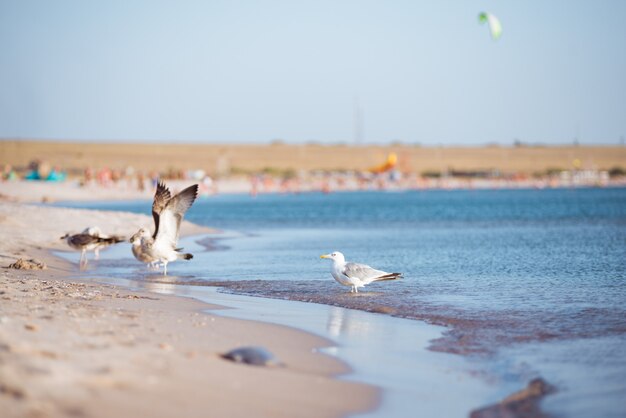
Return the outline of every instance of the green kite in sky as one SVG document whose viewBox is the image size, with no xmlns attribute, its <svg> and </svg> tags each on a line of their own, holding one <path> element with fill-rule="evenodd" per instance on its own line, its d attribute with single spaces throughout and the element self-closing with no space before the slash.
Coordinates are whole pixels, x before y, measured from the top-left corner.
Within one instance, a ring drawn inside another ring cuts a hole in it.
<svg viewBox="0 0 626 418">
<path fill-rule="evenodd" d="M 502 26 L 500 22 L 497 17 L 490 13 L 486 12 L 481 12 L 478 17 L 480 24 L 488 23 L 490 31 L 491 36 L 494 41 L 500 38 L 502 33 Z"/>
</svg>

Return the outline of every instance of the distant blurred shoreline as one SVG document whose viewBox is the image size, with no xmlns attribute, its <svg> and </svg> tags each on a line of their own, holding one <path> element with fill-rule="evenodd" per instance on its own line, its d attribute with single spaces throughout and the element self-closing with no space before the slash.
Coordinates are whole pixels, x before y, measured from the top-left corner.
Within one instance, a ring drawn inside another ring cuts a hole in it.
<svg viewBox="0 0 626 418">
<path fill-rule="evenodd" d="M 0 193 L 5 198 L 15 198 L 24 201 L 94 200 L 142 199 L 151 197 L 157 179 L 163 179 L 174 185 L 179 184 L 200 183 L 203 196 L 224 193 L 248 193 L 254 195 L 269 193 L 333 192 L 367 190 L 496 189 L 586 187 L 626 187 L 626 146 L 541 146 L 425 147 L 399 144 L 384 146 L 363 146 L 275 143 L 263 145 L 224 144 L 92 143 L 22 140 L 0 140 Z"/>
<path fill-rule="evenodd" d="M 83 185 L 74 180 L 59 182 L 18 180 L 0 182 L 0 201 L 10 201 L 28 203 L 44 203 L 112 201 L 126 201 L 151 200 L 155 191 L 151 187 L 147 187 L 142 191 L 137 190 L 134 184 L 124 181 L 107 186 L 102 186 L 97 184 Z M 463 182 L 449 178 L 445 183 L 432 183 L 420 188 L 402 188 L 398 187 L 382 189 L 371 188 L 365 189 L 359 189 L 350 185 L 345 185 L 340 189 L 334 189 L 330 191 L 321 190 L 316 183 L 307 183 L 302 185 L 296 190 L 288 190 L 280 189 L 280 185 L 275 185 L 273 189 L 257 191 L 257 195 L 268 194 L 331 193 L 345 193 L 369 191 L 392 192 L 419 191 L 488 190 L 507 190 L 567 188 L 582 188 L 597 187 L 583 184 L 567 186 L 560 185 L 540 187 L 537 182 L 527 182 L 485 181 Z M 216 181 L 213 189 L 201 188 L 200 197 L 214 196 L 218 194 L 249 194 L 254 199 L 250 183 L 242 179 L 225 179 Z M 175 191 L 179 191 L 194 182 L 193 179 L 168 181 L 168 186 Z M 626 177 L 619 180 L 612 181 L 600 187 L 626 187 Z"/>
</svg>

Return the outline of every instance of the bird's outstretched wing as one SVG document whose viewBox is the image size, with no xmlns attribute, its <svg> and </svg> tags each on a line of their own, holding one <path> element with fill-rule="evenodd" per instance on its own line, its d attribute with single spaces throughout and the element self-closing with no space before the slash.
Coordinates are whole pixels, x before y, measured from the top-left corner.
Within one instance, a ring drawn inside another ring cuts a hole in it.
<svg viewBox="0 0 626 418">
<path fill-rule="evenodd" d="M 185 189 L 170 199 L 160 213 L 159 218 L 158 232 L 155 237 L 155 246 L 162 242 L 165 242 L 172 246 L 172 249 L 176 248 L 176 244 L 178 240 L 180 225 L 184 215 L 196 199 L 198 191 L 198 185 L 196 184 Z"/>
<path fill-rule="evenodd" d="M 365 264 L 353 263 L 346 263 L 342 272 L 345 275 L 350 278 L 355 278 L 361 280 L 365 285 L 375 281 L 396 279 L 400 277 L 401 273 L 390 273 L 375 269 Z"/>
<path fill-rule="evenodd" d="M 159 227 L 159 218 L 162 211 L 171 197 L 171 193 L 163 183 L 160 180 L 157 184 L 156 192 L 154 198 L 152 208 L 152 215 L 154 220 L 155 226 L 154 234 L 152 235 L 153 239 L 156 239 Z"/>
</svg>

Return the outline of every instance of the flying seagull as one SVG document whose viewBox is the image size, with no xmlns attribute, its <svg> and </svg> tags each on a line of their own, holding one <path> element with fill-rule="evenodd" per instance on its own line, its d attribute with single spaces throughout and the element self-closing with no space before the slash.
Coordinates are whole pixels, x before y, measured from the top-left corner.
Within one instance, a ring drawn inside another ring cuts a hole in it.
<svg viewBox="0 0 626 418">
<path fill-rule="evenodd" d="M 402 273 L 390 273 L 375 269 L 367 265 L 349 262 L 346 262 L 344 255 L 340 252 L 333 252 L 333 253 L 319 256 L 322 258 L 334 260 L 331 269 L 331 273 L 334 279 L 342 285 L 351 287 L 350 292 L 358 293 L 358 288 L 376 281 L 392 280 L 397 279 L 402 277 Z"/>
<path fill-rule="evenodd" d="M 167 263 L 180 259 L 190 260 L 194 255 L 187 253 L 181 253 L 177 245 L 180 227 L 184 214 L 191 207 L 197 196 L 198 190 L 197 184 L 188 187 L 173 197 L 163 183 L 159 182 L 153 203 L 152 212 L 155 223 L 155 232 L 151 237 L 145 228 L 140 229 L 133 237 L 140 239 L 141 252 L 149 259 L 163 264 L 165 276 L 167 272 Z"/>
<path fill-rule="evenodd" d="M 95 259 L 99 259 L 99 250 L 110 245 L 125 241 L 124 237 L 102 235 L 100 228 L 94 226 L 86 228 L 82 233 L 72 235 L 66 234 L 59 239 L 65 239 L 70 247 L 81 251 L 80 265 L 82 266 L 87 264 L 86 252 L 93 250 L 95 254 Z"/>
</svg>

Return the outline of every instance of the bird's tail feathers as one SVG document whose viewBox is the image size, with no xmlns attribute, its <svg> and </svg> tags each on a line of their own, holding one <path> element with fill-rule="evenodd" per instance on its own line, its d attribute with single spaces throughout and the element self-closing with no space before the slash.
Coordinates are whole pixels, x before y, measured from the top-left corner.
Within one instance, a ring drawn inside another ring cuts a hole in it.
<svg viewBox="0 0 626 418">
<path fill-rule="evenodd" d="M 374 281 L 378 281 L 393 280 L 402 278 L 402 273 L 390 273 L 388 274 L 375 279 Z"/>
<path fill-rule="evenodd" d="M 190 253 L 180 253 L 177 255 L 179 259 L 189 260 L 193 258 L 193 255 Z"/>
<path fill-rule="evenodd" d="M 126 241 L 127 240 L 123 237 L 119 236 L 113 236 L 109 237 L 95 237 L 97 238 L 97 242 L 102 243 L 110 244 L 114 244 Z"/>
</svg>

